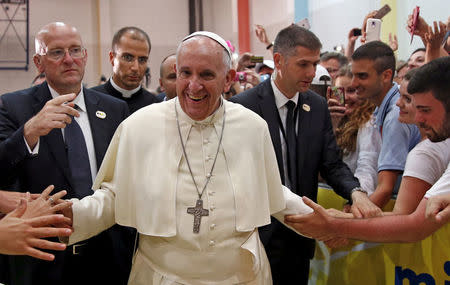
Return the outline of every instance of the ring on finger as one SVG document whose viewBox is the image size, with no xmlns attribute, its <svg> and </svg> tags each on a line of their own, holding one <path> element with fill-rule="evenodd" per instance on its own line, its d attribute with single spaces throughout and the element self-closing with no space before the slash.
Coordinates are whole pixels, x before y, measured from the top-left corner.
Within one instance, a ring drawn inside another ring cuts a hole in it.
<svg viewBox="0 0 450 285">
<path fill-rule="evenodd" d="M 51 197 L 47 200 L 50 201 L 50 204 L 53 205 L 55 204 L 55 202 L 53 198 Z"/>
</svg>

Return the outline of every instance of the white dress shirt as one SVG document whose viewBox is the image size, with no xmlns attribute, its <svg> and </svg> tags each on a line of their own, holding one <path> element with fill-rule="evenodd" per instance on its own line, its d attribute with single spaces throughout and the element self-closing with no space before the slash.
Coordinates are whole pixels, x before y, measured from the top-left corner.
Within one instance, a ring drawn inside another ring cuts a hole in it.
<svg viewBox="0 0 450 285">
<path fill-rule="evenodd" d="M 290 101 L 294 102 L 296 107 L 298 102 L 299 95 L 298 91 L 295 96 L 290 99 L 285 96 L 278 88 L 272 77 L 271 82 L 272 87 L 275 97 L 275 101 L 280 118 L 283 125 L 284 130 L 286 130 L 286 125 L 287 109 L 286 102 Z M 291 183 L 288 176 L 287 155 L 287 145 L 284 137 L 280 127 L 280 137 L 282 152 L 284 175 L 285 186 L 291 189 Z M 298 120 L 296 120 L 295 125 L 296 135 L 298 132 Z"/>
<path fill-rule="evenodd" d="M 80 115 L 79 117 L 73 117 L 79 125 L 82 131 L 85 141 L 88 153 L 89 160 L 91 171 L 91 175 L 93 182 L 97 174 L 97 165 L 95 151 L 91 129 L 84 98 L 83 88 L 81 88 L 80 92 L 77 96 L 73 101 L 78 107 L 78 111 Z M 53 99 L 60 95 L 49 85 L 50 92 Z M 63 137 L 64 139 L 64 129 L 61 129 Z"/>
</svg>

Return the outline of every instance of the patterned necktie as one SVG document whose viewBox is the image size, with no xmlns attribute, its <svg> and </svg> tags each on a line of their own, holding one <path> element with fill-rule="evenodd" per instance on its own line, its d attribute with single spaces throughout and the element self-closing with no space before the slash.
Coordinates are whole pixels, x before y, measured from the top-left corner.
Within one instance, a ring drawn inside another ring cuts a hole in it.
<svg viewBox="0 0 450 285">
<path fill-rule="evenodd" d="M 69 165 L 72 177 L 72 184 L 77 198 L 82 198 L 92 194 L 92 179 L 88 153 L 84 136 L 80 127 L 76 120 L 72 117 L 72 122 L 67 125 L 64 132 Z M 75 109 L 79 110 L 78 106 L 75 106 Z"/>
<path fill-rule="evenodd" d="M 288 110 L 286 118 L 286 136 L 287 152 L 287 157 L 288 175 L 291 185 L 291 190 L 296 193 L 297 190 L 297 166 L 296 168 L 297 160 L 297 141 L 295 129 L 294 112 L 296 106 L 294 102 L 289 100 L 286 104 Z"/>
</svg>

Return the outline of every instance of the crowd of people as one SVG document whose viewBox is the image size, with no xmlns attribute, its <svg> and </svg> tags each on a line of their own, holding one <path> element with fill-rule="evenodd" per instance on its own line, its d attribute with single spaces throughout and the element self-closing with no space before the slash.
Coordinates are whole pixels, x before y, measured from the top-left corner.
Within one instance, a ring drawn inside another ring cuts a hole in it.
<svg viewBox="0 0 450 285">
<path fill-rule="evenodd" d="M 146 32 L 137 27 L 123 27 L 114 34 L 109 55 L 113 73 L 98 86 L 88 89 L 82 84 L 88 53 L 77 28 L 61 22 L 48 23 L 36 33 L 34 62 L 39 72 L 30 88 L 0 95 L 0 187 L 0 254 L 0 283 L 13 284 L 307 284 L 317 238 L 331 247 L 343 245 L 350 239 L 380 242 L 412 242 L 423 239 L 450 221 L 450 53 L 449 24 L 434 22 L 432 27 L 419 16 L 414 28 L 412 15 L 408 18 L 407 31 L 421 38 L 424 45 L 403 62 L 396 58 L 397 36 L 391 36 L 388 44 L 375 40 L 366 43 L 366 22 L 375 15 L 376 11 L 368 14 L 362 24 L 361 46 L 355 49 L 356 29 L 349 31 L 347 50 L 340 52 L 323 52 L 321 40 L 312 31 L 293 24 L 279 31 L 272 43 L 262 25 L 256 25 L 256 37 L 273 55 L 273 59 L 263 59 L 248 52 L 235 58 L 233 45 L 215 33 L 202 31 L 189 34 L 179 44 L 175 54 L 168 54 L 161 62 L 158 95 L 144 88 L 152 42 Z M 317 204 L 319 180 L 349 202 L 341 209 L 325 209 Z M 396 199 L 393 212 L 383 212 L 383 207 L 392 199 Z"/>
</svg>

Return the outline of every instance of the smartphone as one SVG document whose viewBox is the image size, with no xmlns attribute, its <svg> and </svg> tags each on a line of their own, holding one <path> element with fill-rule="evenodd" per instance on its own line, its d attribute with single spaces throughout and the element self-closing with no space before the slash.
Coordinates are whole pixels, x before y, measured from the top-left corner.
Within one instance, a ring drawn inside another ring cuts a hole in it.
<svg viewBox="0 0 450 285">
<path fill-rule="evenodd" d="M 327 99 L 334 99 L 338 101 L 340 106 L 345 106 L 345 91 L 344 87 L 337 87 L 333 86 L 335 87 L 331 87 L 330 93 L 328 93 L 329 95 Z"/>
<path fill-rule="evenodd" d="M 264 57 L 262 56 L 251 56 L 250 61 L 252 63 L 263 63 Z"/>
<path fill-rule="evenodd" d="M 390 6 L 387 4 L 386 4 L 381 8 L 379 9 L 374 17 L 374 18 L 378 19 L 382 19 L 385 15 L 389 13 L 391 10 Z"/>
<path fill-rule="evenodd" d="M 377 41 L 381 40 L 380 39 L 381 25 L 381 20 L 379 19 L 370 18 L 367 20 L 366 29 L 366 42 Z"/>
<path fill-rule="evenodd" d="M 361 36 L 362 34 L 362 30 L 358 28 L 354 28 L 353 30 L 352 28 L 352 32 L 353 36 Z"/>
<path fill-rule="evenodd" d="M 414 34 L 415 29 L 416 31 L 417 23 L 420 11 L 420 7 L 418 6 L 416 6 L 413 11 L 413 20 L 411 34 L 411 38 L 410 43 L 411 45 L 413 40 Z"/>
<path fill-rule="evenodd" d="M 308 18 L 305 18 L 301 20 L 296 23 L 296 25 L 297 25 L 304 28 L 309 30 L 311 28 Z"/>
</svg>

